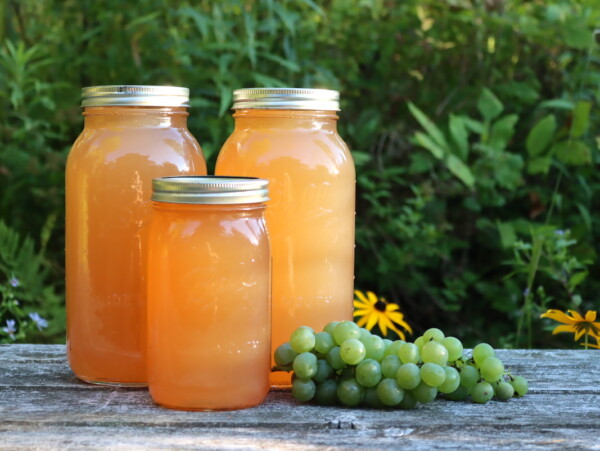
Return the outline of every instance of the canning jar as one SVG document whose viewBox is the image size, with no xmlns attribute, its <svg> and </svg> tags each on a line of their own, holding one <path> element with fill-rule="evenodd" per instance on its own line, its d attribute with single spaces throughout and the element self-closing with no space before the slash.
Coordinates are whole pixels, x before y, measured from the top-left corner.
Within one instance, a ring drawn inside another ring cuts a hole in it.
<svg viewBox="0 0 600 451">
<path fill-rule="evenodd" d="M 82 88 L 84 128 L 71 149 L 66 167 L 66 268 L 67 346 L 70 365 L 76 376 L 87 382 L 121 385 L 146 385 L 146 299 L 145 258 L 149 217 L 151 210 L 152 179 L 161 176 L 187 174 L 206 174 L 206 164 L 200 146 L 187 128 L 189 89 L 178 87 L 120 85 Z"/>
<path fill-rule="evenodd" d="M 185 410 L 225 410 L 249 407 L 260 403 L 269 391 L 271 337 L 270 284 L 270 247 L 264 215 L 268 191 L 266 180 L 247 178 L 199 177 L 168 177 L 154 180 L 154 208 L 150 233 L 148 264 L 148 383 L 152 399 L 164 407 Z"/>
<path fill-rule="evenodd" d="M 354 271 L 355 177 L 354 163 L 348 148 L 337 132 L 339 93 L 331 90 L 280 88 L 237 89 L 234 93 L 235 128 L 221 150 L 216 165 L 216 174 L 261 177 L 270 181 L 270 197 L 266 217 L 270 235 L 273 260 L 272 322 L 273 348 L 289 340 L 291 332 L 302 324 L 320 330 L 329 322 L 335 320 L 352 320 Z M 290 382 L 289 373 L 273 372 L 271 382 L 275 386 L 287 386 Z"/>
</svg>

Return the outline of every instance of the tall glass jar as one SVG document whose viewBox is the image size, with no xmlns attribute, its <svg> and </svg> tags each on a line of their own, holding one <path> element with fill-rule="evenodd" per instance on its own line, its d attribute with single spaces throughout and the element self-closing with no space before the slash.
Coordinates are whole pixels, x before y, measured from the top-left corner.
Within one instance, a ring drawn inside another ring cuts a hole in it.
<svg viewBox="0 0 600 451">
<path fill-rule="evenodd" d="M 266 215 L 271 241 L 273 264 L 272 318 L 273 348 L 288 340 L 292 331 L 300 325 L 308 325 L 319 331 L 331 320 L 352 320 L 353 304 L 355 196 L 355 168 L 350 152 L 336 130 L 339 93 L 335 91 L 312 89 L 285 89 L 264 88 L 235 90 L 234 95 L 235 129 L 221 150 L 216 165 L 216 174 L 261 177 L 269 180 L 271 197 Z M 291 383 L 288 373 L 275 372 L 270 379 L 273 386 L 286 386 Z"/>
<path fill-rule="evenodd" d="M 149 217 L 151 210 L 152 179 L 161 176 L 185 174 L 206 174 L 206 164 L 199 145 L 187 128 L 188 88 L 152 86 L 96 86 L 82 89 L 84 128 L 74 144 L 68 157 L 66 172 L 66 286 L 67 308 L 67 349 L 71 368 L 80 379 L 93 383 L 123 385 L 146 385 L 146 297 L 145 258 Z"/>
<path fill-rule="evenodd" d="M 168 177 L 154 180 L 154 209 L 150 232 L 148 263 L 148 382 L 151 395 L 155 402 L 166 407 L 185 410 L 225 410 L 249 407 L 260 403 L 269 391 L 271 340 L 270 271 L 271 267 L 269 243 L 264 214 L 268 192 L 266 180 L 246 178 L 212 177 Z"/>
</svg>

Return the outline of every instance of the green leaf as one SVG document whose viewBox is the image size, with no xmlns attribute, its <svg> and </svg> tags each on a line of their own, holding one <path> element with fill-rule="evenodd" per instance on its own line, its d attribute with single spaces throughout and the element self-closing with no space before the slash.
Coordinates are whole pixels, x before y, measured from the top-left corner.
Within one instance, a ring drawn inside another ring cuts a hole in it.
<svg viewBox="0 0 600 451">
<path fill-rule="evenodd" d="M 218 117 L 222 117 L 231 105 L 232 99 L 232 88 L 225 86 L 220 86 L 219 90 L 220 92 L 220 103 Z"/>
<path fill-rule="evenodd" d="M 498 230 L 503 248 L 507 249 L 512 248 L 513 244 L 517 241 L 517 237 L 514 228 L 512 224 L 505 222 L 496 221 L 496 225 Z"/>
<path fill-rule="evenodd" d="M 586 271 L 581 271 L 572 275 L 569 280 L 568 284 L 570 288 L 574 288 L 582 282 L 584 281 L 588 274 L 588 272 Z"/>
<path fill-rule="evenodd" d="M 411 113 L 420 124 L 425 130 L 431 138 L 437 145 L 443 149 L 444 153 L 449 152 L 449 146 L 443 133 L 420 109 L 413 104 L 409 102 L 408 106 Z"/>
<path fill-rule="evenodd" d="M 493 93 L 493 92 L 486 88 L 484 88 L 478 100 L 477 105 L 479 111 L 486 121 L 490 121 L 499 116 L 502 112 L 504 108 L 501 102 Z"/>
<path fill-rule="evenodd" d="M 572 101 L 564 99 L 551 99 L 553 100 L 548 100 L 540 103 L 539 106 L 541 108 L 551 108 L 558 109 L 573 110 L 575 105 Z"/>
<path fill-rule="evenodd" d="M 556 120 L 553 114 L 549 114 L 539 120 L 529 133 L 526 140 L 526 146 L 529 156 L 537 156 L 543 153 L 543 151 L 547 149 L 553 138 L 556 130 Z"/>
<path fill-rule="evenodd" d="M 470 117 L 460 116 L 463 121 L 467 129 L 474 133 L 481 135 L 483 134 L 485 130 L 485 126 L 482 122 L 469 118 Z"/>
<path fill-rule="evenodd" d="M 552 158 L 548 157 L 537 157 L 529 160 L 527 166 L 527 170 L 529 174 L 547 174 L 551 166 Z"/>
<path fill-rule="evenodd" d="M 413 138 L 414 142 L 420 146 L 430 151 L 434 157 L 439 159 L 443 159 L 446 151 L 442 148 L 427 135 L 421 132 L 416 132 Z"/>
<path fill-rule="evenodd" d="M 578 101 L 575 107 L 573 115 L 573 120 L 571 128 L 570 134 L 572 138 L 578 138 L 582 136 L 588 128 L 589 122 L 590 111 L 592 105 L 590 101 Z"/>
<path fill-rule="evenodd" d="M 464 161 L 467 159 L 469 151 L 468 138 L 468 131 L 466 127 L 465 123 L 462 117 L 451 114 L 449 120 L 449 127 L 451 136 L 453 141 L 457 145 L 451 148 L 456 150 L 452 152 Z"/>
<path fill-rule="evenodd" d="M 581 141 L 576 141 L 566 140 L 568 141 L 563 141 L 554 145 L 552 149 L 552 154 L 554 154 L 558 160 L 566 164 L 575 165 L 580 165 L 591 164 L 592 160 L 591 155 L 591 151 L 585 143 Z"/>
<path fill-rule="evenodd" d="M 519 117 L 513 114 L 505 116 L 494 122 L 491 129 L 487 144 L 497 151 L 505 150 L 514 133 L 514 127 Z"/>
<path fill-rule="evenodd" d="M 357 151 L 353 151 L 351 152 L 355 165 L 358 167 L 363 166 L 369 162 L 372 158 L 370 154 L 365 152 Z"/>
<path fill-rule="evenodd" d="M 448 169 L 468 187 L 472 189 L 475 183 L 475 179 L 469 167 L 464 164 L 459 158 L 454 155 L 449 155 L 446 162 Z"/>
<path fill-rule="evenodd" d="M 590 48 L 593 43 L 593 34 L 587 25 L 585 18 L 581 17 L 572 17 L 563 24 L 561 28 L 565 42 L 569 46 L 578 49 L 585 50 Z"/>
</svg>

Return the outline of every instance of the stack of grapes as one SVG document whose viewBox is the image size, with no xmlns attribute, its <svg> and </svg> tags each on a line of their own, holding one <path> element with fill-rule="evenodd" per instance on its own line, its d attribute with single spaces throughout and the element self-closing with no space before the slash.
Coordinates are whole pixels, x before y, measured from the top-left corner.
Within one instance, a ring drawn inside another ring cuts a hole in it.
<svg viewBox="0 0 600 451">
<path fill-rule="evenodd" d="M 274 353 L 276 371 L 293 371 L 292 382 L 292 394 L 298 401 L 305 402 L 313 400 L 322 405 L 336 405 L 382 407 L 414 408 L 418 402 L 425 403 L 431 402 L 440 394 L 451 400 L 464 400 L 470 397 L 474 402 L 484 403 L 495 397 L 501 400 L 507 400 L 514 396 L 523 396 L 528 390 L 527 380 L 520 376 L 513 376 L 507 372 L 490 345 L 483 343 L 473 349 L 472 357 L 463 356 L 463 344 L 456 337 L 446 337 L 441 330 L 434 328 L 428 330 L 413 343 L 383 339 L 350 321 L 330 322 L 322 332 L 315 333 L 311 328 L 303 326 L 293 331 L 290 341 L 279 346 Z"/>
</svg>

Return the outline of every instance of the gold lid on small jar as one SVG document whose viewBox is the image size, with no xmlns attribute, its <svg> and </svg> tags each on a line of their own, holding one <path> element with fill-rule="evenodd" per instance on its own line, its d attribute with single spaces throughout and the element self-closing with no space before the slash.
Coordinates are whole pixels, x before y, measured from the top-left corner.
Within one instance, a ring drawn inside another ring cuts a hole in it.
<svg viewBox="0 0 600 451">
<path fill-rule="evenodd" d="M 257 109 L 312 110 L 339 111 L 339 92 L 334 90 L 320 89 L 284 88 L 247 88 L 235 90 L 233 94 L 233 104 L 232 109 Z"/>
<path fill-rule="evenodd" d="M 189 107 L 189 89 L 184 87 L 164 86 L 124 85 L 108 85 L 100 86 L 86 87 L 82 88 L 82 107 L 107 106 L 139 106 L 162 107 Z"/>
<path fill-rule="evenodd" d="M 191 204 L 235 204 L 260 203 L 269 200 L 268 180 L 248 177 L 206 176 L 176 176 L 157 178 L 153 179 L 153 190 L 152 201 Z"/>
</svg>

